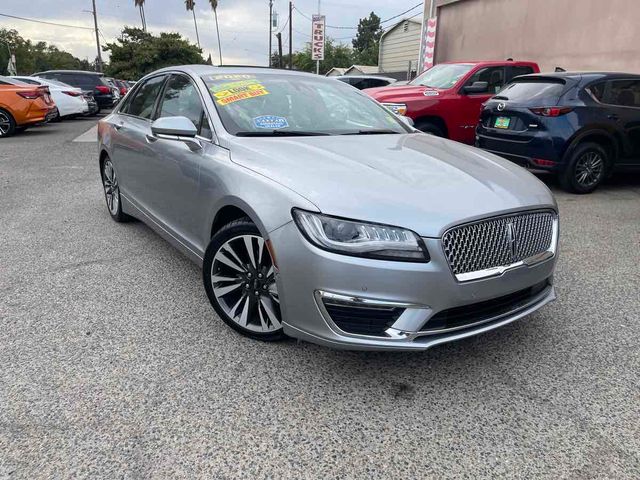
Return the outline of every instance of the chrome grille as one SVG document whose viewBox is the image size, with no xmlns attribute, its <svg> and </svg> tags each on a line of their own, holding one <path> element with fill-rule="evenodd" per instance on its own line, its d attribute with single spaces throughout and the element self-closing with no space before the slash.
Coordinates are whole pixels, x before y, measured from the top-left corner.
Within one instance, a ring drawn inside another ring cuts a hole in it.
<svg viewBox="0 0 640 480">
<path fill-rule="evenodd" d="M 444 252 L 455 276 L 497 267 L 507 266 L 552 249 L 554 226 L 556 215 L 553 211 L 538 211 L 494 218 L 453 228 L 447 231 L 442 238 Z"/>
</svg>

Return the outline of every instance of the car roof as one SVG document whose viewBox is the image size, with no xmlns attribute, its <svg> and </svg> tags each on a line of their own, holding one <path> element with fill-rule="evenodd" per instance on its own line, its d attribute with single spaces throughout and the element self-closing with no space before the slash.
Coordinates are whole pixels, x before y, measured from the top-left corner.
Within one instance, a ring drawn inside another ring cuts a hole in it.
<svg viewBox="0 0 640 480">
<path fill-rule="evenodd" d="M 197 76 L 209 74 L 235 74 L 239 73 L 248 74 L 269 74 L 288 75 L 307 76 L 317 78 L 321 77 L 311 73 L 293 70 L 254 66 L 216 66 L 196 64 L 197 65 L 186 65 L 167 67 L 151 72 L 147 75 L 175 71 L 179 71 Z"/>
<path fill-rule="evenodd" d="M 93 75 L 104 76 L 104 73 L 100 72 L 96 72 L 79 70 L 45 70 L 47 71 L 43 71 L 32 74 L 32 76 L 37 76 L 41 74 L 48 73 L 62 73 L 89 74 Z"/>
<path fill-rule="evenodd" d="M 606 72 L 584 71 L 575 71 L 573 72 L 550 72 L 546 73 L 544 72 L 519 76 L 518 78 L 522 77 L 526 78 L 530 77 L 535 78 L 547 78 L 570 79 L 577 81 L 586 80 L 584 81 L 598 80 L 612 78 L 618 78 L 616 79 L 624 78 L 635 79 L 640 78 L 640 75 L 636 74 L 620 72 Z"/>
<path fill-rule="evenodd" d="M 440 62 L 446 64 L 461 64 L 477 66 L 482 65 L 482 66 L 499 65 L 516 65 L 514 66 L 523 65 L 537 65 L 536 62 L 530 61 L 506 60 L 484 60 L 480 61 L 458 61 Z"/>
</svg>

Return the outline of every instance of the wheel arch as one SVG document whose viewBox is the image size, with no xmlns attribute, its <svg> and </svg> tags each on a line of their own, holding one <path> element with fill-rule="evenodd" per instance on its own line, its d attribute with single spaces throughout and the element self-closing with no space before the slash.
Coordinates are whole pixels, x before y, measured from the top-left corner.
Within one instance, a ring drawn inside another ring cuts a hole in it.
<svg viewBox="0 0 640 480">
<path fill-rule="evenodd" d="M 254 209 L 241 199 L 237 197 L 226 197 L 219 202 L 217 206 L 213 209 L 213 213 L 211 219 L 208 223 L 210 225 L 209 238 L 211 238 L 225 225 L 234 220 L 244 217 L 248 217 L 257 227 L 260 231 L 262 235 L 266 238 L 268 233 L 267 229 Z"/>
<path fill-rule="evenodd" d="M 414 119 L 415 126 L 422 122 L 428 122 L 433 124 L 440 128 L 444 134 L 445 138 L 449 138 L 449 130 L 445 121 L 442 117 L 435 115 L 422 115 L 424 116 L 419 116 Z"/>
<path fill-rule="evenodd" d="M 617 138 L 615 133 L 612 133 L 605 129 L 599 128 L 583 130 L 574 135 L 568 143 L 568 146 L 564 153 L 563 158 L 569 158 L 581 143 L 592 142 L 602 146 L 609 154 L 608 163 L 609 161 L 609 167 L 613 165 L 621 153 L 621 139 Z"/>
</svg>

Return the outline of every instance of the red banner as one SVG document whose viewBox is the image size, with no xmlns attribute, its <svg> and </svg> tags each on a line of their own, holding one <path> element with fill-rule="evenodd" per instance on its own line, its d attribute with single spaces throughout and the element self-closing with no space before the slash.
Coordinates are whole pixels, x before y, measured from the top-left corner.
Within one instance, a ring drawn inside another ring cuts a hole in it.
<svg viewBox="0 0 640 480">
<path fill-rule="evenodd" d="M 420 66 L 419 73 L 428 69 L 434 65 L 435 45 L 436 39 L 437 21 L 437 17 L 425 19 L 423 23 L 421 47 L 420 52 L 421 50 Z"/>
</svg>

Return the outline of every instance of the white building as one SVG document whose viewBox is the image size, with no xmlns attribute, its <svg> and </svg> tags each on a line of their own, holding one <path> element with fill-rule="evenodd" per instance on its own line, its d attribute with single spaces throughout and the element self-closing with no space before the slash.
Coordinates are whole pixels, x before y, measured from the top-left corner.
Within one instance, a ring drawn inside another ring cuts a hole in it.
<svg viewBox="0 0 640 480">
<path fill-rule="evenodd" d="M 401 80 L 406 80 L 411 62 L 411 70 L 415 71 L 417 67 L 420 47 L 421 21 L 414 19 L 403 19 L 384 32 L 380 40 L 378 65 L 380 73 Z"/>
</svg>

